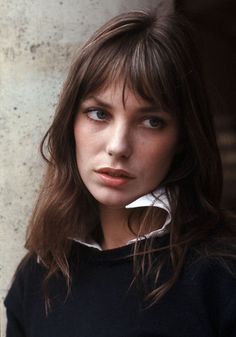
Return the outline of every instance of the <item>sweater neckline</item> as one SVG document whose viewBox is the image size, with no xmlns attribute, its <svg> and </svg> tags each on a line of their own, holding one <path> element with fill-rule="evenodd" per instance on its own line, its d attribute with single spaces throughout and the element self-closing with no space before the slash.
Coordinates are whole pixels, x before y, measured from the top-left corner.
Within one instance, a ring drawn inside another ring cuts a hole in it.
<svg viewBox="0 0 236 337">
<path fill-rule="evenodd" d="M 112 262 L 123 260 L 129 260 L 133 258 L 133 254 L 135 246 L 135 242 L 128 245 L 123 246 L 111 249 L 101 250 L 95 249 L 97 248 L 87 246 L 79 242 L 74 242 L 73 244 L 79 256 L 82 255 L 84 261 L 89 262 L 97 261 L 100 262 L 105 262 L 114 261 Z M 169 240 L 169 235 L 166 235 L 162 237 L 156 237 L 148 238 L 140 240 L 140 249 L 144 249 L 145 244 L 152 241 L 152 248 L 159 248 L 163 246 L 168 244 Z"/>
</svg>

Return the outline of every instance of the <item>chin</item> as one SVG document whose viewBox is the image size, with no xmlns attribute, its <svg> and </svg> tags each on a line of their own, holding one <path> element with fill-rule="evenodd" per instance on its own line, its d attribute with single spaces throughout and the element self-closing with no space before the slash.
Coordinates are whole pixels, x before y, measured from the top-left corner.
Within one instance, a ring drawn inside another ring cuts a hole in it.
<svg viewBox="0 0 236 337">
<path fill-rule="evenodd" d="M 139 195 L 137 196 L 132 197 L 128 198 L 119 198 L 113 197 L 113 199 L 111 195 L 108 196 L 110 197 L 105 198 L 101 198 L 101 196 L 98 198 L 95 197 L 95 198 L 99 204 L 103 205 L 103 206 L 115 209 L 120 208 L 125 208 L 125 206 L 129 204 L 139 198 Z"/>
<path fill-rule="evenodd" d="M 102 193 L 101 189 L 98 191 L 93 191 L 94 193 L 91 193 L 92 191 L 90 191 L 90 192 L 96 200 L 97 200 L 98 204 L 102 205 L 105 207 L 114 208 L 112 209 L 119 208 L 126 208 L 124 207 L 137 199 L 141 196 L 147 193 L 148 192 L 143 191 L 139 193 L 135 193 L 128 195 L 127 191 L 109 191 L 109 193 L 105 193 L 108 192 Z"/>
</svg>

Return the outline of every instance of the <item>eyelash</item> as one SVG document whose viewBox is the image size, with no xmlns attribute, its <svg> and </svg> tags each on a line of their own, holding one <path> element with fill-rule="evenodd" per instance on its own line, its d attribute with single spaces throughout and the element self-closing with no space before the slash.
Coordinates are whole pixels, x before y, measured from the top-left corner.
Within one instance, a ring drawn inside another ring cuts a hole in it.
<svg viewBox="0 0 236 337">
<path fill-rule="evenodd" d="M 104 109 L 98 108 L 90 108 L 85 111 L 86 115 L 87 113 L 88 118 L 95 122 L 103 122 L 109 120 L 109 113 L 107 113 Z M 165 125 L 165 121 L 161 118 L 157 116 L 149 116 L 151 117 L 147 117 L 143 118 L 142 122 L 145 127 L 152 129 L 162 129 Z M 155 126 L 144 124 L 148 121 L 150 121 L 152 120 L 156 120 L 154 121 L 158 123 L 159 124 Z M 100 115 L 100 119 L 97 114 L 97 113 L 101 113 L 103 114 L 103 118 L 102 119 Z M 94 116 L 94 113 L 96 113 L 96 116 Z"/>
<path fill-rule="evenodd" d="M 156 116 L 153 116 L 145 118 L 143 122 L 154 120 L 159 124 L 154 126 L 150 125 L 152 126 L 147 126 L 148 128 L 153 129 L 160 129 L 164 127 L 165 125 L 165 121 L 161 118 Z"/>
<path fill-rule="evenodd" d="M 89 119 L 99 122 L 106 120 L 108 116 L 108 113 L 102 109 L 96 108 L 88 108 L 86 112 Z M 100 112 L 104 114 L 106 118 L 96 118 L 92 117 L 92 114 L 97 112 Z"/>
</svg>

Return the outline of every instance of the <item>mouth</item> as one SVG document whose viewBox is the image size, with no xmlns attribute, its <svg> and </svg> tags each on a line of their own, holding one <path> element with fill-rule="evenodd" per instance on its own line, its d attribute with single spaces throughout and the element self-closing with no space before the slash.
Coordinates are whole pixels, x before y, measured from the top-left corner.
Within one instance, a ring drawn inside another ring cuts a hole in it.
<svg viewBox="0 0 236 337">
<path fill-rule="evenodd" d="M 113 188 L 118 188 L 127 184 L 132 180 L 136 178 L 128 172 L 124 170 L 120 169 L 116 169 L 105 167 L 107 168 L 102 168 L 95 171 L 99 179 L 99 182 L 104 186 L 110 187 Z"/>
<path fill-rule="evenodd" d="M 97 173 L 107 175 L 111 177 L 118 178 L 134 179 L 135 177 L 133 175 L 126 171 L 121 169 L 115 169 L 107 167 L 103 168 L 96 170 Z"/>
</svg>

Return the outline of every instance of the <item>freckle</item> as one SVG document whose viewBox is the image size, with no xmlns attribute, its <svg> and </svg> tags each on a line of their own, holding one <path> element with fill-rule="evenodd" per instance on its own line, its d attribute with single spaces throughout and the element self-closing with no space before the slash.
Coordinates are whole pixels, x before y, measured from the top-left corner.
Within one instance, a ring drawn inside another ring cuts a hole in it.
<svg viewBox="0 0 236 337">
<path fill-rule="evenodd" d="M 17 110 L 17 107 L 14 107 L 14 110 Z"/>
</svg>

